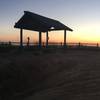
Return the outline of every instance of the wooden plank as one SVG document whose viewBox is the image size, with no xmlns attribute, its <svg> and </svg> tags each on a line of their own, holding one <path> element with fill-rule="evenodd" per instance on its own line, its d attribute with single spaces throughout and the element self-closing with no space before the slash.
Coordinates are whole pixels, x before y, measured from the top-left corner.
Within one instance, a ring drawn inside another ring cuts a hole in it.
<svg viewBox="0 0 100 100">
<path fill-rule="evenodd" d="M 20 46 L 22 49 L 23 45 L 23 29 L 20 29 Z"/>
<path fill-rule="evenodd" d="M 66 46 L 66 30 L 64 30 L 64 46 Z"/>
<path fill-rule="evenodd" d="M 39 32 L 39 48 L 43 47 L 42 46 L 41 44 L 42 40 L 41 36 L 42 32 Z"/>
<path fill-rule="evenodd" d="M 46 47 L 48 47 L 48 38 L 49 40 L 48 34 L 48 30 L 46 33 Z"/>
</svg>

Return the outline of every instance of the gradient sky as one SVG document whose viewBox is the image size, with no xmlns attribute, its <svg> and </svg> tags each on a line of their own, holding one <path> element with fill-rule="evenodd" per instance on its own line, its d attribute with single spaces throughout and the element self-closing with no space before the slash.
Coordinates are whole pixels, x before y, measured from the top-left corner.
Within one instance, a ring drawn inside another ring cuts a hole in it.
<svg viewBox="0 0 100 100">
<path fill-rule="evenodd" d="M 19 41 L 19 29 L 14 29 L 13 27 L 14 25 L 24 13 L 23 11 L 29 11 L 46 16 L 51 18 L 56 19 L 62 22 L 74 30 L 73 32 L 68 32 L 67 37 L 67 41 L 70 42 L 91 42 L 100 43 L 100 0 L 1 0 L 0 3 L 0 41 Z M 51 33 L 50 31 L 49 35 L 50 39 L 49 41 L 52 41 L 63 42 L 63 31 L 57 32 L 59 31 Z M 30 37 L 31 41 L 37 41 L 38 39 L 38 33 L 34 31 L 26 31 L 25 29 L 24 34 L 24 41 L 26 41 L 28 35 Z M 43 32 L 43 38 L 45 38 L 45 34 Z"/>
</svg>

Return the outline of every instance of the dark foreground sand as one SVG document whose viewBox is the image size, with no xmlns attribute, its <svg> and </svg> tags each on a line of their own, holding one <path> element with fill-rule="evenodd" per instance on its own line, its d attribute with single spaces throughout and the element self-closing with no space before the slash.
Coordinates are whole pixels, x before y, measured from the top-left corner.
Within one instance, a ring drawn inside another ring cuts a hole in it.
<svg viewBox="0 0 100 100">
<path fill-rule="evenodd" d="M 53 50 L 25 51 L 26 52 L 15 51 L 7 53 L 1 53 L 0 56 L 0 90 L 1 94 L 0 95 L 1 99 L 0 100 L 100 100 L 100 51 L 98 50 L 78 50 L 74 49 L 70 50 L 69 49 L 61 50 L 57 50 Z"/>
</svg>

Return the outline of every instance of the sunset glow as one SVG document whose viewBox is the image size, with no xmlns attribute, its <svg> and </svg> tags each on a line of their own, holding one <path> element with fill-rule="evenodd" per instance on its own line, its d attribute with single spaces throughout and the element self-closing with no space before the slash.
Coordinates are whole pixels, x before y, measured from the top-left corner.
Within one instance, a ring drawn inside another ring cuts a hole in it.
<svg viewBox="0 0 100 100">
<path fill-rule="evenodd" d="M 88 43 L 100 43 L 100 12 L 99 14 L 100 8 L 100 0 L 57 0 L 53 1 L 47 0 L 41 1 L 43 0 L 29 0 L 31 1 L 23 0 L 9 0 L 9 2 L 6 0 L 2 0 L 0 4 L 0 13 L 1 11 L 0 18 L 0 41 L 6 42 L 7 41 L 15 41 L 19 42 L 19 29 L 14 29 L 14 25 L 19 19 L 23 14 L 23 11 L 27 10 L 28 11 L 34 12 L 45 16 L 48 17 L 59 20 L 60 21 L 74 30 L 73 32 L 67 32 L 67 42 L 74 42 L 79 43 L 77 42 Z M 49 32 L 49 42 L 63 42 L 64 36 L 64 32 L 62 31 L 51 31 L 53 32 Z M 38 40 L 38 32 L 32 31 L 24 30 L 24 37 L 23 37 L 25 42 L 27 41 L 27 37 L 30 37 L 30 41 L 33 42 L 37 42 Z M 45 42 L 46 40 L 46 34 L 44 33 L 42 33 L 42 42 Z M 12 5 L 14 6 L 11 6 Z"/>
</svg>

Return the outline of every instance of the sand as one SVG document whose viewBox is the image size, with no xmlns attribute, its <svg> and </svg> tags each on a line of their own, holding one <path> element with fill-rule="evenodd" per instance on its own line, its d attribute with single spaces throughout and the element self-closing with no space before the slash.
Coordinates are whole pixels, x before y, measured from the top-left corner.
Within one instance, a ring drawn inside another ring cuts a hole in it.
<svg viewBox="0 0 100 100">
<path fill-rule="evenodd" d="M 21 51 L 8 52 L 10 53 L 5 52 L 0 54 L 0 89 L 2 93 L 0 94 L 1 100 L 52 100 L 99 100 L 100 98 L 100 50 L 92 50 L 88 49 L 84 50 L 80 49 L 65 49 L 61 50 L 54 49 L 52 50 L 43 50 L 23 51 L 19 52 Z"/>
</svg>

